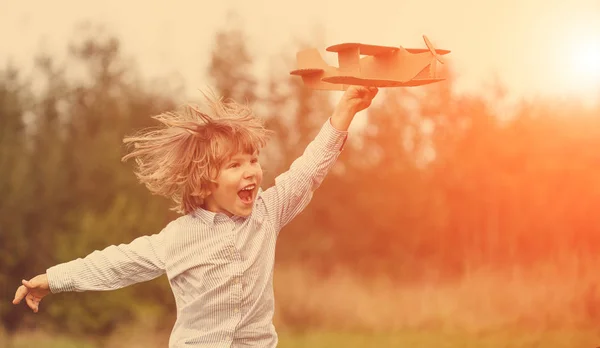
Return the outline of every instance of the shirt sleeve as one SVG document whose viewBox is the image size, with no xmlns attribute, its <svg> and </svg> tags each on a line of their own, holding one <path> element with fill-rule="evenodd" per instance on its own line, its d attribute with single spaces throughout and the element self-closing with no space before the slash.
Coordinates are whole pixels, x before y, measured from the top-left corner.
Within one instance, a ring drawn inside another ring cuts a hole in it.
<svg viewBox="0 0 600 348">
<path fill-rule="evenodd" d="M 264 191 L 262 196 L 268 209 L 274 214 L 276 227 L 279 230 L 287 224 L 301 212 L 308 204 L 312 198 L 314 191 L 319 187 L 337 159 L 342 150 L 348 135 L 348 131 L 341 131 L 332 126 L 330 117 L 322 127 L 316 137 L 306 148 L 303 154 L 295 160 L 287 171 L 275 178 L 275 185 Z"/>
<path fill-rule="evenodd" d="M 159 233 L 149 236 L 144 236 L 134 239 L 130 244 L 113 245 L 101 250 L 97 250 L 83 258 L 77 259 L 51 267 L 46 272 L 48 279 L 50 291 L 56 293 L 71 291 L 79 292 L 88 291 L 103 291 L 119 289 L 132 284 L 151 280 L 165 273 L 164 248 L 165 229 Z"/>
</svg>

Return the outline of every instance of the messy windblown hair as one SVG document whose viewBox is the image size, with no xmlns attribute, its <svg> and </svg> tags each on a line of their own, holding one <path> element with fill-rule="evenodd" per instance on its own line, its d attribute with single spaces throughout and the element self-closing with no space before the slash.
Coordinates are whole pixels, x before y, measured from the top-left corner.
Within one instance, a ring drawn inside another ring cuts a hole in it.
<svg viewBox="0 0 600 348">
<path fill-rule="evenodd" d="M 208 191 L 208 184 L 216 178 L 223 163 L 237 153 L 256 153 L 265 146 L 270 134 L 260 119 L 256 117 L 250 107 L 231 101 L 204 94 L 210 113 L 204 113 L 195 105 L 185 105 L 176 110 L 163 113 L 152 117 L 162 124 L 160 128 L 147 128 L 132 136 L 125 137 L 123 142 L 133 147 L 132 151 L 123 157 L 123 162 L 134 157 L 136 164 L 135 175 L 152 193 L 172 199 L 175 203 L 173 210 L 183 214 L 191 213 L 202 205 Z"/>
</svg>

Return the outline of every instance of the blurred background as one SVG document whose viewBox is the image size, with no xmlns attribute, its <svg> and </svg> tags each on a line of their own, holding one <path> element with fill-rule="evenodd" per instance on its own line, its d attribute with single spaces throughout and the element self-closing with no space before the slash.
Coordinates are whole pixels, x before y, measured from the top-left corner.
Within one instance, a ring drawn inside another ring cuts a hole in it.
<svg viewBox="0 0 600 348">
<path fill-rule="evenodd" d="M 226 97 L 250 102 L 276 133 L 263 156 L 266 187 L 299 156 L 327 118 L 341 93 L 307 90 L 289 71 L 295 68 L 295 52 L 305 47 L 317 47 L 328 62 L 335 65 L 337 58 L 324 48 L 345 41 L 424 48 L 423 33 L 439 48 L 452 50 L 444 67 L 450 79 L 427 87 L 382 89 L 374 104 L 356 117 L 346 149 L 306 210 L 280 234 L 275 273 L 276 319 L 281 347 L 591 347 L 600 345 L 600 272 L 600 151 L 600 1 L 558 1 L 365 1 L 180 1 L 0 1 L 0 290 L 0 347 L 166 347 L 175 316 L 174 301 L 165 277 L 113 292 L 59 294 L 45 298 L 38 314 L 10 303 L 21 280 L 44 272 L 49 266 L 86 255 L 95 250 L 159 231 L 174 216 L 167 200 L 149 194 L 135 179 L 130 163 L 121 163 L 123 136 L 153 123 L 149 117 L 185 102 L 201 101 L 199 89 L 210 87 Z"/>
</svg>

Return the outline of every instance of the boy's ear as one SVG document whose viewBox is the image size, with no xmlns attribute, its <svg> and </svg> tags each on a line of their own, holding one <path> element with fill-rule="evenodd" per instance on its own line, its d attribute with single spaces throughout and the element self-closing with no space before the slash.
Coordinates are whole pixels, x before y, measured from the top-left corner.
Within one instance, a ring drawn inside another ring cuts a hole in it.
<svg viewBox="0 0 600 348">
<path fill-rule="evenodd" d="M 202 199 L 203 199 L 207 197 L 212 193 L 210 189 L 208 188 L 207 188 L 203 190 L 202 189 L 198 192 L 194 192 L 193 191 L 192 196 L 198 197 Z"/>
</svg>

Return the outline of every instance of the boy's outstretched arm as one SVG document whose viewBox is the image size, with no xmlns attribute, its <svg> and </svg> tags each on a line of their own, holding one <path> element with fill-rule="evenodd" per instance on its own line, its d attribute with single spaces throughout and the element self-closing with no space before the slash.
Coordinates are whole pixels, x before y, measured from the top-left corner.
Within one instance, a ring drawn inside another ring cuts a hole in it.
<svg viewBox="0 0 600 348">
<path fill-rule="evenodd" d="M 137 238 L 128 244 L 113 245 L 101 250 L 96 250 L 85 257 L 77 259 L 51 267 L 45 273 L 28 280 L 22 280 L 22 284 L 16 291 L 12 304 L 19 304 L 24 298 L 27 304 L 34 312 L 38 313 L 40 301 L 49 294 L 71 291 L 79 292 L 86 291 L 103 291 L 119 289 L 132 284 L 151 280 L 165 273 L 164 252 L 164 229 L 161 233 Z"/>
<path fill-rule="evenodd" d="M 262 195 L 268 208 L 274 213 L 276 226 L 280 229 L 287 224 L 305 208 L 312 198 L 313 193 L 320 185 L 340 154 L 347 137 L 349 128 L 355 115 L 369 106 L 378 92 L 378 88 L 357 86 L 350 86 L 345 92 L 336 106 L 332 115 L 322 127 L 314 140 L 308 145 L 303 154 L 292 163 L 289 170 L 278 176 L 275 180 L 275 185 L 265 191 Z"/>
</svg>

